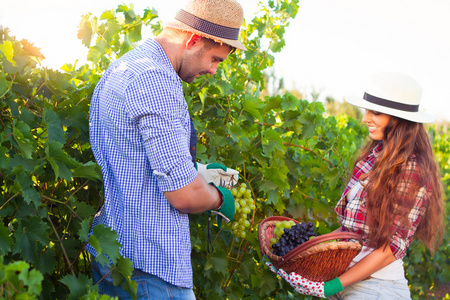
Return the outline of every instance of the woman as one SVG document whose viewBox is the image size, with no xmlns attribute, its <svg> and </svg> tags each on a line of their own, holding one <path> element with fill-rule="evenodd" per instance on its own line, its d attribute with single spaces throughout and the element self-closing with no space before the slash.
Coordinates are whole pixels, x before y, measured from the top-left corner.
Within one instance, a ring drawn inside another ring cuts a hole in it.
<svg viewBox="0 0 450 300">
<path fill-rule="evenodd" d="M 433 122 L 433 117 L 418 110 L 421 94 L 421 87 L 411 77 L 397 73 L 381 73 L 372 76 L 363 99 L 347 100 L 350 104 L 367 109 L 362 121 L 369 127 L 370 140 L 357 158 L 352 176 L 336 208 L 342 226 L 336 231 L 346 231 L 355 232 L 362 235 L 364 247 L 344 274 L 328 282 L 312 282 L 294 273 L 288 274 L 281 269 L 277 273 L 288 281 L 299 293 L 332 299 L 411 299 L 407 281 L 405 277 L 402 260 L 413 238 L 418 238 L 434 253 L 442 240 L 444 233 L 444 204 L 439 170 L 434 158 L 429 138 L 422 123 Z"/>
</svg>

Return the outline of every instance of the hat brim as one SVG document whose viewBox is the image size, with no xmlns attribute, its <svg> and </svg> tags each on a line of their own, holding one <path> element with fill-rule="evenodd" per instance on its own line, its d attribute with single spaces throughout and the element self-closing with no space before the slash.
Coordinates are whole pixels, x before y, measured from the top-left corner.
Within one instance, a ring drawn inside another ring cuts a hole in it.
<svg viewBox="0 0 450 300">
<path fill-rule="evenodd" d="M 177 20 L 172 20 L 165 23 L 164 22 L 164 27 L 170 27 L 197 34 L 204 37 L 211 39 L 219 43 L 228 45 L 241 50 L 246 50 L 246 47 L 238 40 L 234 40 L 226 39 L 211 35 L 195 29 Z"/>
<path fill-rule="evenodd" d="M 386 107 L 369 102 L 364 99 L 357 97 L 353 97 L 344 97 L 344 101 L 354 106 L 369 110 L 375 111 L 407 120 L 418 123 L 430 123 L 434 122 L 434 117 L 431 115 L 423 111 L 413 112 L 404 111 Z"/>
</svg>

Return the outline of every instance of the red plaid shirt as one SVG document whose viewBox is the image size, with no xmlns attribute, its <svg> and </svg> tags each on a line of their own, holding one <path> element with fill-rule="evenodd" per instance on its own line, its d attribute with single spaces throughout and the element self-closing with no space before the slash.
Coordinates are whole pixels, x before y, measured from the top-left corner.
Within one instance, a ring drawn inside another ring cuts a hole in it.
<svg viewBox="0 0 450 300">
<path fill-rule="evenodd" d="M 369 172 L 374 164 L 376 159 L 383 147 L 382 141 L 380 142 L 365 159 L 358 162 L 353 172 L 352 177 L 336 206 L 335 210 L 339 217 L 343 230 L 358 233 L 362 235 L 364 245 L 367 246 L 369 228 L 366 223 L 366 201 L 367 193 L 363 187 L 358 191 L 353 199 L 348 199 L 347 194 L 358 182 L 361 175 Z M 400 222 L 398 218 L 394 221 L 393 228 L 397 228 L 391 239 L 390 247 L 397 260 L 404 257 L 418 225 L 424 214 L 428 205 L 430 192 L 431 191 L 422 186 L 416 196 L 415 203 L 408 216 L 410 223 L 408 231 L 405 226 L 401 226 Z M 408 162 L 407 166 L 402 176 L 403 180 L 399 183 L 398 191 L 399 195 L 406 195 L 412 183 L 418 180 L 418 166 L 414 155 Z"/>
</svg>

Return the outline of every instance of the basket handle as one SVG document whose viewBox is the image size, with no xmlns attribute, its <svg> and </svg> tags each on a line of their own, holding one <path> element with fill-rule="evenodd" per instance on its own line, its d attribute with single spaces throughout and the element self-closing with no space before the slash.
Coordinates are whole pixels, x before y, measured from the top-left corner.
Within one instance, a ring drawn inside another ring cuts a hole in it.
<svg viewBox="0 0 450 300">
<path fill-rule="evenodd" d="M 321 235 L 310 240 L 300 245 L 285 255 L 282 260 L 283 261 L 289 260 L 292 257 L 296 256 L 297 254 L 306 250 L 313 246 L 314 246 L 325 241 L 337 239 L 356 239 L 362 246 L 362 239 L 361 235 L 353 232 L 332 232 L 327 234 Z"/>
</svg>

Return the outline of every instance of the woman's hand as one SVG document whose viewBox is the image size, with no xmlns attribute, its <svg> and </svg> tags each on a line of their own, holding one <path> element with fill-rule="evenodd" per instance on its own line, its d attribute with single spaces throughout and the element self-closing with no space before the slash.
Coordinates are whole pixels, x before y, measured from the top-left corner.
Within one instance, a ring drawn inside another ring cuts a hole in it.
<svg viewBox="0 0 450 300">
<path fill-rule="evenodd" d="M 285 280 L 299 293 L 305 295 L 309 295 L 318 297 L 322 298 L 326 298 L 338 292 L 343 290 L 343 288 L 338 277 L 334 279 L 326 282 L 315 282 L 308 279 L 294 272 L 289 273 L 289 274 L 282 269 L 277 270 L 270 261 L 265 263 L 271 270 L 273 272 L 281 277 Z"/>
</svg>

